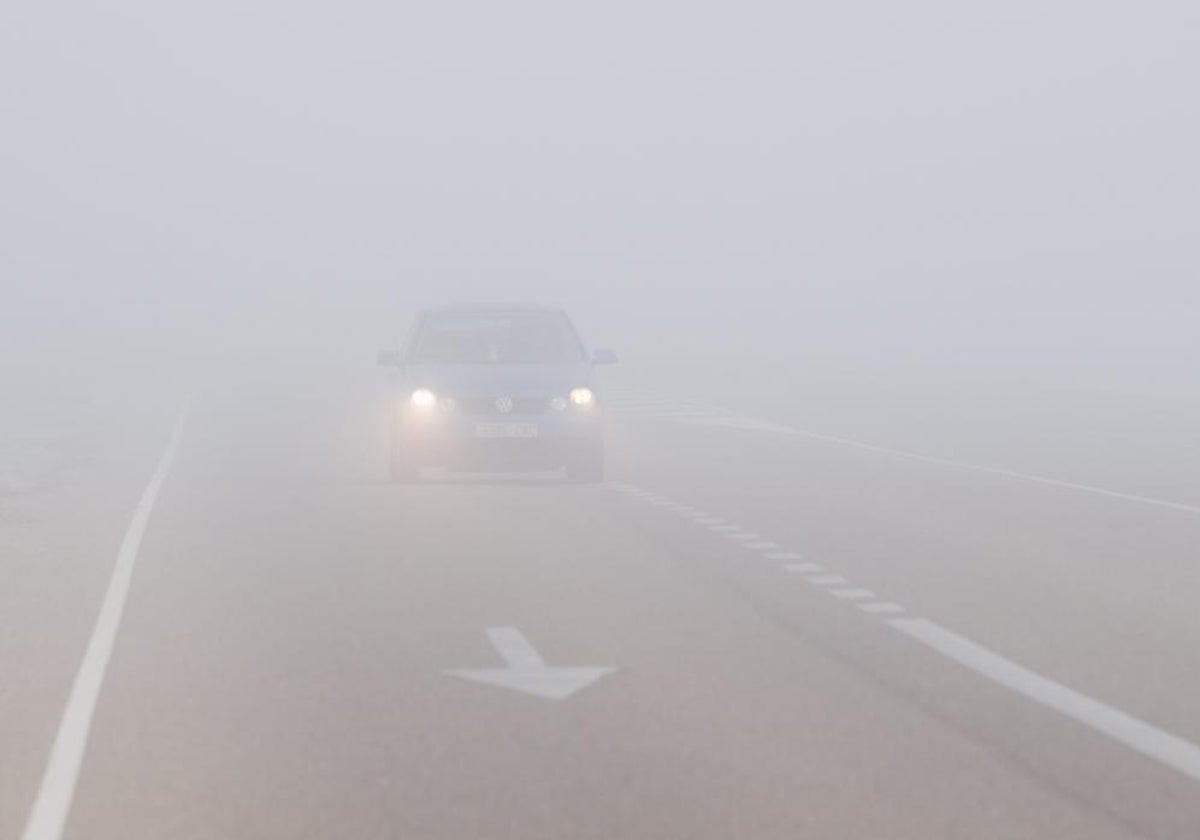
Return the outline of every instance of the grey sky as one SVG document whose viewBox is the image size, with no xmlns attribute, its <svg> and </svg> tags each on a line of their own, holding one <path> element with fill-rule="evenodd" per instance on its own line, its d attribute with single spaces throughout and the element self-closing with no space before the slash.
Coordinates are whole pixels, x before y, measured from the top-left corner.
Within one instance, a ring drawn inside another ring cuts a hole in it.
<svg viewBox="0 0 1200 840">
<path fill-rule="evenodd" d="M 11 4 L 0 15 L 0 277 L 6 345 L 62 346 L 76 336 L 92 341 L 293 342 L 385 334 L 420 304 L 478 298 L 558 301 L 582 313 L 585 326 L 646 353 L 667 352 L 649 338 L 669 324 L 678 343 L 845 362 L 969 360 L 1091 364 L 1195 373 L 1200 311 L 1200 103 L 1200 10 L 1195 3 L 603 3 L 252 2 Z"/>
</svg>

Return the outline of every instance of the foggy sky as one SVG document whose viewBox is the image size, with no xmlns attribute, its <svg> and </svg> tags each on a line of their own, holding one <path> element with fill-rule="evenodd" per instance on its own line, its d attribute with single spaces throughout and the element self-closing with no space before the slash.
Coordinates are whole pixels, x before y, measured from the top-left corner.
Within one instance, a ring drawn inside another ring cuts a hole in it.
<svg viewBox="0 0 1200 840">
<path fill-rule="evenodd" d="M 595 342 L 645 356 L 784 358 L 795 364 L 1047 364 L 1195 381 L 1200 343 L 1200 163 L 1200 6 L 1192 2 L 918 3 L 329 3 L 241 0 L 182 5 L 147 2 L 8 4 L 0 14 L 0 328 L 6 355 L 74 351 L 78 348 L 352 347 L 355 353 L 401 331 L 416 307 L 448 301 L 513 300 L 564 304 Z"/>
</svg>

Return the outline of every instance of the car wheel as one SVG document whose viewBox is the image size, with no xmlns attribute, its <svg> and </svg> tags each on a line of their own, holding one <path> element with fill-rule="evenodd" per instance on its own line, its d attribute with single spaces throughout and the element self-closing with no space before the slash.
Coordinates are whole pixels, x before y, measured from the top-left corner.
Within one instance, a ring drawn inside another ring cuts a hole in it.
<svg viewBox="0 0 1200 840">
<path fill-rule="evenodd" d="M 588 442 L 578 446 L 569 454 L 566 464 L 566 477 L 568 482 L 578 484 L 603 482 L 605 470 L 604 448 L 602 439 Z"/>
</svg>

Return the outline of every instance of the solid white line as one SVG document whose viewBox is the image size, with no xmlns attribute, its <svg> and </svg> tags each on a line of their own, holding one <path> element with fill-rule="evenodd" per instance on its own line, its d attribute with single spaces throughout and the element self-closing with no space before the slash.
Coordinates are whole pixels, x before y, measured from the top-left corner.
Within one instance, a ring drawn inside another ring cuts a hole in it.
<svg viewBox="0 0 1200 840">
<path fill-rule="evenodd" d="M 862 604 L 858 605 L 861 610 L 870 614 L 890 614 L 901 613 L 905 611 L 903 607 L 898 604 L 890 602 L 876 602 L 872 603 Z"/>
<path fill-rule="evenodd" d="M 1062 714 L 1200 782 L 1200 747 L 1025 668 L 926 619 L 891 619 L 890 625 L 952 660 L 971 669 L 1001 685 Z"/>
<path fill-rule="evenodd" d="M 117 635 L 141 541 L 157 498 L 175 457 L 189 411 L 190 398 L 180 410 L 166 448 L 138 504 L 122 541 L 91 637 L 65 707 L 45 771 L 22 836 L 23 840 L 59 840 L 69 813 L 88 740 L 93 716 Z"/>
<path fill-rule="evenodd" d="M 910 451 L 891 448 L 742 417 L 733 417 L 709 420 L 698 419 L 689 422 L 725 427 L 789 434 L 877 453 L 948 467 L 973 471 L 1038 483 L 1045 485 L 1103 496 L 1111 498 L 1195 514 L 1200 514 L 1200 506 L 1192 505 L 1133 494 L 997 467 L 993 467 L 922 454 Z"/>
</svg>

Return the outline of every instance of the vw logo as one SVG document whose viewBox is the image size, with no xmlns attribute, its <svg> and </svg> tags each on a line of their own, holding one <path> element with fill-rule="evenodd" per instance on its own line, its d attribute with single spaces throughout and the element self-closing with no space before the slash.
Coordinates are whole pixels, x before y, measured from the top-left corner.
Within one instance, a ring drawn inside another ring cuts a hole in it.
<svg viewBox="0 0 1200 840">
<path fill-rule="evenodd" d="M 512 413 L 514 406 L 514 402 L 512 398 L 508 396 L 500 396 L 495 401 L 495 406 L 499 413 L 504 414 Z"/>
</svg>

